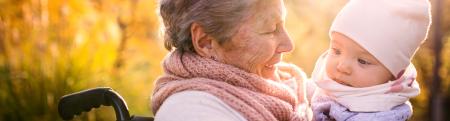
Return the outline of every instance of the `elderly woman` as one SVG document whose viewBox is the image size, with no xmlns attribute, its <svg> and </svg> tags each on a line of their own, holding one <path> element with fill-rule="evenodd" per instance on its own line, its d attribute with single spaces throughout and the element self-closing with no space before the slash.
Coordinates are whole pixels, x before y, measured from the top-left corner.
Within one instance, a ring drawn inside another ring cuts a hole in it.
<svg viewBox="0 0 450 121">
<path fill-rule="evenodd" d="M 286 13 L 283 0 L 160 0 L 160 12 L 165 28 L 165 45 L 168 50 L 172 50 L 166 57 L 163 63 L 164 75 L 157 79 L 152 101 L 152 108 L 156 120 L 167 121 L 210 121 L 214 120 L 233 121 L 274 121 L 303 120 L 307 119 L 303 108 L 299 108 L 303 98 L 299 92 L 298 84 L 304 74 L 294 66 L 278 66 L 284 53 L 289 52 L 293 49 L 293 44 L 284 27 L 284 22 Z"/>
</svg>

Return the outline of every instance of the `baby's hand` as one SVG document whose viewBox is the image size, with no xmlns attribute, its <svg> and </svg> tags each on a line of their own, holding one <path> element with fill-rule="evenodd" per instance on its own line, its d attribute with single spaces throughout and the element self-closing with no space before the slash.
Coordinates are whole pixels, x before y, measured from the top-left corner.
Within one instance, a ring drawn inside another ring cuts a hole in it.
<svg viewBox="0 0 450 121">
<path fill-rule="evenodd" d="M 276 65 L 276 67 L 277 67 L 279 71 L 278 70 L 281 80 L 287 80 L 293 78 L 295 78 L 295 80 L 300 81 L 306 80 L 307 77 L 303 70 L 297 66 L 293 64 L 289 63 L 282 62 Z"/>
<path fill-rule="evenodd" d="M 302 69 L 295 65 L 290 63 L 285 63 L 283 62 L 276 65 L 276 66 L 278 69 L 278 73 L 282 82 L 288 85 L 296 91 L 300 103 L 303 103 L 304 101 L 304 92 L 305 94 L 304 87 L 304 81 L 308 79 L 307 78 L 306 74 Z"/>
</svg>

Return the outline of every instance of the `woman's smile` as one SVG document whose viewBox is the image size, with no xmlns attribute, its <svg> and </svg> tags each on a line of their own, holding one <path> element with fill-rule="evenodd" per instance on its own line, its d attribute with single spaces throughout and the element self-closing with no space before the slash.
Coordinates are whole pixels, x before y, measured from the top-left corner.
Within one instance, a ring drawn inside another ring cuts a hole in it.
<svg viewBox="0 0 450 121">
<path fill-rule="evenodd" d="M 280 62 L 281 62 L 281 57 L 282 59 L 281 54 L 277 54 L 268 62 L 269 63 L 265 65 L 266 70 L 267 69 L 274 70 L 275 67 L 274 66 Z"/>
</svg>

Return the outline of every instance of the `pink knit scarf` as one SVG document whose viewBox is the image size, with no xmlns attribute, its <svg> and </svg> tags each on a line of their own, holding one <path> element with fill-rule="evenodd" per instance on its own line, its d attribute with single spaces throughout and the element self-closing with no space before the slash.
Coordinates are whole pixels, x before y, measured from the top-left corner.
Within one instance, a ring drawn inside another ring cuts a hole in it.
<svg viewBox="0 0 450 121">
<path fill-rule="evenodd" d="M 225 64 L 206 58 L 201 57 L 193 53 L 183 53 L 176 51 L 174 51 L 167 56 L 163 63 L 163 67 L 165 74 L 157 80 L 152 99 L 152 108 L 154 115 L 156 113 L 164 101 L 170 96 L 175 93 L 189 90 L 194 91 L 201 91 L 209 93 L 217 97 L 234 109 L 239 112 L 247 119 L 250 121 L 281 121 L 304 120 L 304 116 L 298 113 L 297 108 L 297 97 L 293 90 L 281 83 L 264 79 L 254 74 L 245 71 L 230 65 Z"/>
</svg>

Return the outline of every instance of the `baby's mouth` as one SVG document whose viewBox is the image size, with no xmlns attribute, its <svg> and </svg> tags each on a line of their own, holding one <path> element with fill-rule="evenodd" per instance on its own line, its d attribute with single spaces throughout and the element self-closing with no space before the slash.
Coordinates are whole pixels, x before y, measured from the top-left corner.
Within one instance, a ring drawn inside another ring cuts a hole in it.
<svg viewBox="0 0 450 121">
<path fill-rule="evenodd" d="M 335 78 L 333 78 L 334 81 L 340 84 L 347 86 L 352 87 L 350 84 L 346 83 L 343 81 L 339 79 Z"/>
</svg>

